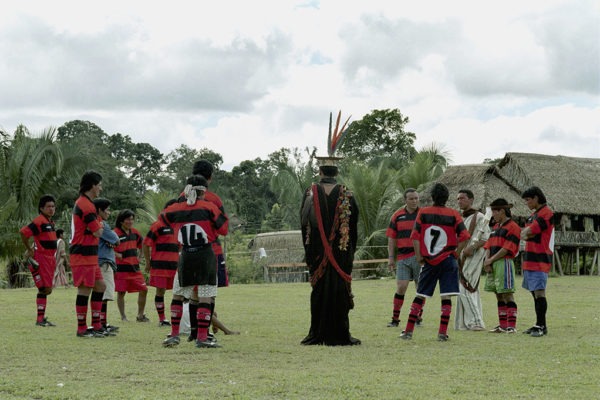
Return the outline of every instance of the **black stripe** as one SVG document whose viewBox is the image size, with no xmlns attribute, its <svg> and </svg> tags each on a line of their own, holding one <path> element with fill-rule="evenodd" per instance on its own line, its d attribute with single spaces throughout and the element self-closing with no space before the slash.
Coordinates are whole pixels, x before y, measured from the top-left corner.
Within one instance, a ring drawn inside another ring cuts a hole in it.
<svg viewBox="0 0 600 400">
<path fill-rule="evenodd" d="M 534 253 L 530 251 L 525 251 L 523 254 L 524 261 L 551 264 L 552 262 L 552 255 L 543 253 Z"/>
<path fill-rule="evenodd" d="M 54 240 L 40 240 L 40 245 L 45 249 L 57 249 L 57 242 Z"/>
<path fill-rule="evenodd" d="M 412 230 L 410 229 L 406 230 L 401 230 L 396 232 L 396 239 L 400 239 L 409 238 L 411 234 Z"/>
<path fill-rule="evenodd" d="M 87 225 L 88 224 L 93 221 L 97 219 L 97 218 L 96 214 L 94 214 L 90 213 L 85 216 L 84 221 Z"/>
<path fill-rule="evenodd" d="M 71 254 L 77 254 L 85 256 L 94 256 L 98 254 L 98 246 L 92 245 L 84 245 L 76 244 L 70 246 L 69 250 Z"/>
<path fill-rule="evenodd" d="M 414 247 L 400 247 L 402 248 L 398 248 L 398 254 L 409 254 L 413 252 L 414 252 Z"/>
<path fill-rule="evenodd" d="M 167 261 L 155 260 L 151 260 L 151 264 L 152 268 L 164 270 L 176 270 L 178 266 L 178 261 Z"/>
<path fill-rule="evenodd" d="M 28 227 L 32 232 L 34 236 L 37 236 L 40 232 L 37 227 L 36 224 L 32 223 L 31 222 L 28 226 Z"/>
<path fill-rule="evenodd" d="M 163 243 L 161 244 L 157 244 L 156 247 L 156 251 L 165 252 L 169 252 L 178 253 L 179 251 L 179 246 L 178 244 L 170 243 Z"/>
<path fill-rule="evenodd" d="M 150 230 L 147 234 L 146 237 L 154 241 L 155 239 L 156 241 L 157 236 L 154 232 Z"/>
<path fill-rule="evenodd" d="M 440 226 L 449 226 L 454 227 L 456 220 L 455 216 L 451 216 L 436 214 L 421 214 L 421 223 L 426 224 Z"/>
<path fill-rule="evenodd" d="M 117 269 L 118 267 L 118 272 L 135 272 L 140 271 L 139 265 L 122 264 L 118 264 Z"/>
<path fill-rule="evenodd" d="M 218 229 L 224 225 L 227 221 L 227 219 L 222 213 L 217 219 L 215 222 L 215 225 L 217 229 Z"/>
<path fill-rule="evenodd" d="M 123 258 L 137 257 L 137 249 L 127 249 L 121 253 Z"/>
<path fill-rule="evenodd" d="M 181 222 L 200 221 L 210 221 L 212 218 L 212 211 L 205 209 L 192 209 L 188 210 L 183 210 L 171 212 L 168 213 L 168 219 L 173 223 Z"/>
</svg>

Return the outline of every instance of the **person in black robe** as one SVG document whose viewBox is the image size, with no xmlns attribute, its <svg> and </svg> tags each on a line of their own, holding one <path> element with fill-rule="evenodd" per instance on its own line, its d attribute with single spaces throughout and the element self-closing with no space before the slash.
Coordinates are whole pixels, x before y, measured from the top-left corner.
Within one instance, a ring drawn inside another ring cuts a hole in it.
<svg viewBox="0 0 600 400">
<path fill-rule="evenodd" d="M 350 334 L 348 313 L 354 306 L 350 282 L 357 241 L 357 226 L 359 210 L 351 191 L 336 182 L 338 169 L 331 157 L 327 158 L 320 158 L 321 166 L 319 170 L 320 182 L 306 190 L 301 209 L 301 227 L 304 244 L 306 262 L 308 266 L 312 288 L 310 301 L 311 313 L 311 323 L 309 333 L 302 341 L 302 345 L 354 345 L 362 343 Z"/>
</svg>

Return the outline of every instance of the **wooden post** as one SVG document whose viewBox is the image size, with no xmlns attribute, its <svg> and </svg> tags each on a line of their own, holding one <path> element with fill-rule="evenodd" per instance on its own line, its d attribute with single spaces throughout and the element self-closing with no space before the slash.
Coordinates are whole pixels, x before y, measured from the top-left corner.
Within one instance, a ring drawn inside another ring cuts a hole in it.
<svg viewBox="0 0 600 400">
<path fill-rule="evenodd" d="M 578 246 L 576 249 L 575 261 L 576 269 L 576 275 L 580 275 L 580 265 L 579 258 L 580 253 L 579 248 Z"/>
<path fill-rule="evenodd" d="M 593 258 L 590 269 L 589 275 L 592 276 L 594 271 L 596 260 L 597 262 L 598 254 L 598 249 L 595 249 L 594 255 Z"/>
<path fill-rule="evenodd" d="M 552 258 L 557 260 L 556 261 L 560 276 L 564 276 L 563 271 L 560 259 L 560 256 L 557 249 L 555 247 L 554 253 L 554 257 Z"/>
</svg>

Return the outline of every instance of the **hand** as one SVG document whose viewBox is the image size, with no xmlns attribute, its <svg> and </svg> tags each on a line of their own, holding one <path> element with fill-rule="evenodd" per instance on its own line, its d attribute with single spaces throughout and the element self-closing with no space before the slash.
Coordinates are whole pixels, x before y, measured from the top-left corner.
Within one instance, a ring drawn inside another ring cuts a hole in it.
<svg viewBox="0 0 600 400">
<path fill-rule="evenodd" d="M 473 246 L 466 246 L 462 253 L 463 256 L 466 257 L 471 257 L 474 253 L 474 251 Z"/>
<path fill-rule="evenodd" d="M 391 260 L 388 265 L 388 267 L 390 271 L 390 272 L 394 272 L 396 268 L 395 263 L 394 264 Z"/>
</svg>

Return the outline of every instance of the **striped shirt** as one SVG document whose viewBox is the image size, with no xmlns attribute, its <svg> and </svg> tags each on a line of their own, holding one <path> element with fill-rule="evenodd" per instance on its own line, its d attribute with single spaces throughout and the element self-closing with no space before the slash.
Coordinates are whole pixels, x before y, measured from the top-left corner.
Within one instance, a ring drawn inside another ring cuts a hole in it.
<svg viewBox="0 0 600 400">
<path fill-rule="evenodd" d="M 173 276 L 169 272 L 177 269 L 179 257 L 179 244 L 173 228 L 159 219 L 152 224 L 142 243 L 151 249 L 151 256 L 150 263 L 153 276 Z"/>
<path fill-rule="evenodd" d="M 78 266 L 83 265 L 98 265 L 98 247 L 99 239 L 92 234 L 101 229 L 102 226 L 96 213 L 96 208 L 93 202 L 86 195 L 82 195 L 76 200 L 72 214 L 72 237 L 69 250 L 70 254 L 70 264 Z"/>
<path fill-rule="evenodd" d="M 26 238 L 34 237 L 35 251 L 42 254 L 53 255 L 55 254 L 57 247 L 57 240 L 54 223 L 42 214 L 39 214 L 31 223 L 21 228 L 20 231 Z"/>
<path fill-rule="evenodd" d="M 531 232 L 534 236 L 526 240 L 525 247 L 523 254 L 523 270 L 540 271 L 548 273 L 551 269 L 554 244 L 554 226 L 552 222 L 553 212 L 547 205 L 544 205 L 534 212 L 528 219 L 525 226 L 530 228 Z"/>
<path fill-rule="evenodd" d="M 494 256 L 499 251 L 504 248 L 508 251 L 504 258 L 514 258 L 518 254 L 520 239 L 520 228 L 517 223 L 511 219 L 507 219 L 504 223 L 495 225 L 489 237 L 484 246 L 485 249 L 489 249 L 490 257 Z"/>
<path fill-rule="evenodd" d="M 461 215 L 455 210 L 448 207 L 438 206 L 432 206 L 421 208 L 417 216 L 413 230 L 411 234 L 411 239 L 419 241 L 419 248 L 422 256 L 429 265 L 437 265 L 448 257 L 452 255 L 457 258 L 456 251 L 459 243 L 469 239 L 470 235 L 463 222 Z"/>
<path fill-rule="evenodd" d="M 386 231 L 386 236 L 393 239 L 396 239 L 397 255 L 397 260 L 405 259 L 415 255 L 413 242 L 410 236 L 419 210 L 418 207 L 413 213 L 409 213 L 405 206 L 395 212 L 392 216 L 388 227 Z"/>
<path fill-rule="evenodd" d="M 121 254 L 121 258 L 116 258 L 117 272 L 136 272 L 140 270 L 139 264 L 138 251 L 142 246 L 142 237 L 138 231 L 132 227 L 128 234 L 119 227 L 115 227 L 114 231 L 119 237 L 120 243 L 115 247 L 114 251 Z"/>
</svg>

